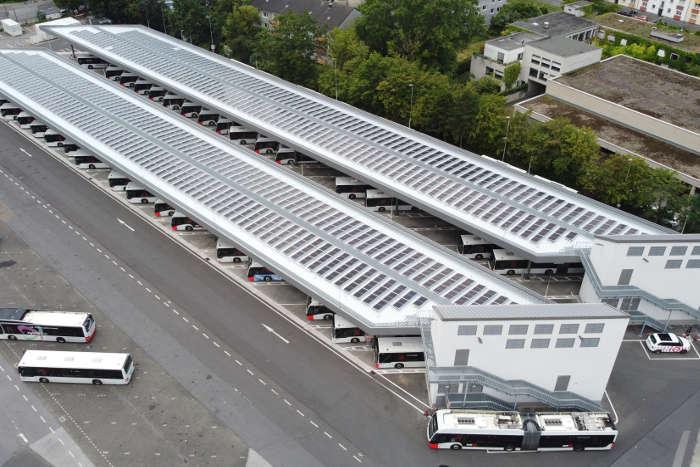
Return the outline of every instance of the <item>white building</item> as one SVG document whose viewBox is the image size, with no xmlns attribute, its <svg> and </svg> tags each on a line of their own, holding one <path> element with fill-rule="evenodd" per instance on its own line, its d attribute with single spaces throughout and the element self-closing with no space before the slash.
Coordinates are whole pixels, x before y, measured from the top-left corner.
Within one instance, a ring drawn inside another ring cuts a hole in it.
<svg viewBox="0 0 700 467">
<path fill-rule="evenodd" d="M 22 29 L 20 24 L 13 20 L 9 18 L 4 19 L 0 20 L 0 24 L 2 25 L 3 32 L 11 36 L 20 36 L 22 33 Z"/>
<path fill-rule="evenodd" d="M 564 12 L 578 17 L 584 16 L 585 14 L 584 8 L 592 4 L 592 2 L 585 0 L 581 0 L 572 3 L 564 4 Z"/>
<path fill-rule="evenodd" d="M 525 45 L 521 73 L 521 81 L 533 81 L 546 86 L 548 80 L 569 72 L 597 63 L 601 60 L 602 49 L 581 41 L 577 41 L 564 37 L 552 37 Z"/>
<path fill-rule="evenodd" d="M 501 9 L 507 2 L 507 0 L 478 0 L 477 7 L 478 11 L 484 16 L 486 24 L 490 24 L 492 19 Z"/>
<path fill-rule="evenodd" d="M 502 81 L 505 68 L 514 63 L 518 63 L 522 61 L 524 54 L 525 45 L 534 41 L 542 40 L 543 36 L 536 34 L 524 32 L 519 32 L 489 40 L 485 42 L 483 55 L 473 55 L 471 60 L 470 69 L 471 74 L 477 79 L 487 75 L 491 76 Z M 516 85 L 522 84 L 520 80 Z M 522 63 L 521 65 L 521 76 L 522 74 Z"/>
<path fill-rule="evenodd" d="M 463 407 L 490 405 L 495 408 L 511 408 L 517 404 L 546 404 L 556 408 L 577 408 L 592 411 L 601 401 L 630 317 L 622 311 L 601 303 L 595 304 L 556 304 L 488 306 L 434 306 L 434 317 L 422 320 L 421 330 L 426 348 L 426 373 L 430 402 L 436 406 Z"/>
<path fill-rule="evenodd" d="M 691 323 L 700 317 L 700 234 L 674 235 L 652 235 L 599 237 L 588 254 L 582 256 L 586 272 L 580 292 L 581 300 L 587 302 L 604 302 L 630 314 L 634 322 L 652 321 L 655 326 L 662 328 L 669 324 Z"/>
</svg>

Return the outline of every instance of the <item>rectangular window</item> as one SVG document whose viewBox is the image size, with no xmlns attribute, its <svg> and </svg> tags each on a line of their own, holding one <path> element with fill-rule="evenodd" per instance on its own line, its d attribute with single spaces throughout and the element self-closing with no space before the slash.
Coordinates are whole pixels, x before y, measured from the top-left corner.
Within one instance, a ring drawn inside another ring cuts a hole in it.
<svg viewBox="0 0 700 467">
<path fill-rule="evenodd" d="M 560 338 L 556 340 L 555 347 L 558 348 L 572 348 L 574 347 L 575 339 L 573 338 Z"/>
<path fill-rule="evenodd" d="M 531 348 L 548 348 L 550 343 L 550 339 L 546 338 L 536 338 L 531 340 Z"/>
<path fill-rule="evenodd" d="M 628 312 L 637 311 L 640 301 L 640 297 L 626 297 L 622 299 L 621 310 Z"/>
<path fill-rule="evenodd" d="M 633 246 L 628 248 L 627 252 L 627 256 L 642 256 L 644 251 L 644 247 L 642 246 Z"/>
<path fill-rule="evenodd" d="M 613 308 L 617 308 L 619 304 L 619 298 L 609 298 L 607 299 L 603 299 L 602 302 L 607 304 L 613 307 Z"/>
<path fill-rule="evenodd" d="M 700 268 L 700 259 L 689 259 L 686 264 L 686 268 Z"/>
<path fill-rule="evenodd" d="M 667 260 L 666 262 L 665 269 L 680 269 L 682 264 L 682 260 Z"/>
<path fill-rule="evenodd" d="M 536 324 L 535 327 L 534 334 L 552 334 L 554 325 L 552 324 Z"/>
<path fill-rule="evenodd" d="M 617 285 L 629 285 L 632 277 L 633 269 L 622 269 L 619 277 Z"/>
<path fill-rule="evenodd" d="M 687 246 L 674 246 L 671 248 L 670 255 L 673 256 L 682 256 L 686 254 L 687 250 Z"/>
<path fill-rule="evenodd" d="M 483 328 L 483 334 L 486 335 L 501 335 L 502 333 L 502 325 L 485 325 Z"/>
<path fill-rule="evenodd" d="M 537 75 L 537 70 L 534 68 L 530 68 L 529 71 L 529 76 L 532 77 L 536 77 Z"/>
<path fill-rule="evenodd" d="M 559 333 L 562 334 L 575 334 L 577 333 L 579 328 L 579 324 L 571 323 L 567 323 L 569 324 L 561 324 L 560 326 Z"/>
<path fill-rule="evenodd" d="M 477 331 L 477 326 L 475 325 L 459 325 L 458 328 L 458 336 L 467 336 L 476 335 Z"/>
<path fill-rule="evenodd" d="M 569 384 L 570 380 L 570 375 L 561 375 L 557 377 L 555 385 L 554 391 L 567 391 L 568 389 Z"/>
<path fill-rule="evenodd" d="M 523 349 L 525 345 L 525 339 L 507 339 L 506 344 L 506 349 Z"/>
<path fill-rule="evenodd" d="M 511 335 L 526 335 L 528 331 L 528 325 L 510 325 L 508 330 L 508 334 Z"/>
<path fill-rule="evenodd" d="M 700 246 L 694 246 L 692 250 L 692 255 L 700 255 Z"/>
<path fill-rule="evenodd" d="M 469 354 L 469 349 L 456 349 L 455 354 L 454 362 L 454 366 L 468 366 Z"/>
<path fill-rule="evenodd" d="M 580 347 L 598 347 L 599 343 L 599 338 L 580 338 Z"/>
<path fill-rule="evenodd" d="M 587 333 L 602 333 L 604 328 L 604 323 L 587 323 L 584 332 Z"/>
<path fill-rule="evenodd" d="M 665 255 L 666 247 L 662 246 L 651 246 L 649 252 L 649 256 L 661 256 Z"/>
</svg>

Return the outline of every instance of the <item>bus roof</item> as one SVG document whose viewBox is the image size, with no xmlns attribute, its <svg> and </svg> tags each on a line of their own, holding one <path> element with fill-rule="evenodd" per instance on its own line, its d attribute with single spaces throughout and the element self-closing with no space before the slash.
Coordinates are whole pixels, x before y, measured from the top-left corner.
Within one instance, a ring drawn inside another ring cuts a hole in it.
<svg viewBox="0 0 700 467">
<path fill-rule="evenodd" d="M 362 181 L 356 179 L 352 177 L 344 176 L 336 176 L 335 179 L 335 184 L 338 185 L 366 185 L 366 183 Z"/>
<path fill-rule="evenodd" d="M 112 169 L 108 175 L 108 179 L 112 178 L 113 179 L 127 179 L 126 175 L 122 174 L 122 173 Z"/>
<path fill-rule="evenodd" d="M 543 432 L 565 432 L 588 431 L 615 431 L 615 427 L 610 418 L 610 414 L 603 412 L 586 412 L 558 413 L 555 412 L 551 413 L 537 413 L 536 417 L 538 425 Z"/>
<path fill-rule="evenodd" d="M 349 328 L 355 328 L 359 326 L 357 324 L 342 316 L 336 313 L 333 318 L 334 329 Z"/>
<path fill-rule="evenodd" d="M 424 352 L 425 348 L 421 336 L 413 336 L 399 337 L 387 336 L 385 337 L 377 337 L 377 348 L 380 353 L 392 353 L 415 352 Z"/>
<path fill-rule="evenodd" d="M 81 312 L 57 311 L 36 311 L 30 310 L 23 318 L 23 320 L 37 325 L 58 326 L 64 326 L 81 327 L 89 313 Z"/>
<path fill-rule="evenodd" d="M 366 193 L 367 198 L 393 198 L 393 196 L 380 190 L 376 189 L 368 189 L 367 188 Z"/>
<path fill-rule="evenodd" d="M 514 411 L 504 412 L 498 412 L 471 410 L 447 409 L 449 410 L 438 410 L 436 413 L 439 429 L 472 431 L 475 430 L 492 431 L 509 430 L 522 430 L 523 422 L 519 413 Z"/>
<path fill-rule="evenodd" d="M 26 350 L 18 365 L 20 367 L 74 368 L 79 369 L 86 368 L 103 369 L 107 370 L 112 369 L 122 369 L 127 358 L 131 354 L 125 353 L 111 353 L 68 351 L 34 350 Z"/>
<path fill-rule="evenodd" d="M 474 245 L 489 244 L 492 243 L 476 235 L 470 234 L 460 234 L 460 240 L 463 245 Z"/>
<path fill-rule="evenodd" d="M 516 255 L 512 252 L 504 249 L 499 248 L 495 248 L 493 251 L 494 260 L 523 260 L 524 258 Z"/>
</svg>

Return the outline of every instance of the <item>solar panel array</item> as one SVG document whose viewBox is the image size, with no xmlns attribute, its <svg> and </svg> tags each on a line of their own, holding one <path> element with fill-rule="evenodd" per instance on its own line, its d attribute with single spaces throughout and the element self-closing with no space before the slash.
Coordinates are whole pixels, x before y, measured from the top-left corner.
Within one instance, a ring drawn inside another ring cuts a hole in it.
<svg viewBox="0 0 700 467">
<path fill-rule="evenodd" d="M 233 61 L 224 61 L 169 37 L 139 27 L 108 26 L 96 27 L 55 27 L 55 32 L 109 60 L 137 64 L 139 72 L 156 81 L 166 78 L 206 97 L 206 104 L 238 120 L 258 119 L 271 132 L 288 135 L 286 144 L 320 148 L 319 154 L 363 174 L 366 180 L 379 188 L 399 193 L 402 199 L 420 206 L 427 198 L 430 206 L 444 214 L 444 219 L 458 226 L 466 222 L 504 240 L 504 244 L 534 252 L 549 253 L 559 251 L 581 237 L 590 239 L 595 235 L 624 235 L 666 232 L 662 228 L 635 217 L 605 207 L 585 198 L 556 189 L 546 182 L 510 170 L 470 153 L 449 152 L 446 145 L 435 145 L 428 139 L 401 131 L 378 120 L 336 105 L 329 100 L 288 84 Z"/>
<path fill-rule="evenodd" d="M 123 167 L 134 167 L 129 175 L 147 185 L 150 176 L 167 189 L 166 199 L 171 199 L 205 225 L 219 225 L 217 219 L 225 219 L 223 226 L 231 240 L 264 262 L 288 265 L 288 270 L 279 271 L 297 282 L 306 280 L 307 290 L 321 290 L 319 297 L 342 297 L 355 317 L 366 324 L 380 323 L 382 310 L 406 311 L 407 316 L 428 303 L 477 304 L 524 303 L 541 301 L 537 297 L 434 246 L 424 243 L 405 230 L 367 213 L 361 208 L 315 187 L 308 187 L 303 179 L 243 150 L 219 141 L 217 137 L 123 91 L 116 86 L 74 66 L 65 64 L 46 52 L 17 52 L 1 51 L 0 56 L 0 90 L 14 90 L 49 112 L 40 116 L 48 125 L 60 128 L 60 122 L 65 121 L 79 131 L 77 143 L 94 147 L 98 143 L 108 146 L 119 155 L 96 154 Z M 305 279 L 310 271 L 314 280 Z"/>
</svg>

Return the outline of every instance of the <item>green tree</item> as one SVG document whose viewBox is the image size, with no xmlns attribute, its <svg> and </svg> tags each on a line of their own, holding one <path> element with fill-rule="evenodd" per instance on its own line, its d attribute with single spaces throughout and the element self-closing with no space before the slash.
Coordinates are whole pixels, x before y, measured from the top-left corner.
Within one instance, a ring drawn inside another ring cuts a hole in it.
<svg viewBox="0 0 700 467">
<path fill-rule="evenodd" d="M 684 212 L 683 223 L 681 227 L 683 233 L 700 233 L 700 195 L 697 194 L 689 196 L 687 206 Z"/>
<path fill-rule="evenodd" d="M 261 21 L 259 13 L 257 9 L 249 5 L 245 5 L 235 4 L 227 15 L 222 29 L 223 43 L 223 51 L 227 56 L 250 64 L 250 58 L 255 44 L 255 40 L 260 29 Z"/>
<path fill-rule="evenodd" d="M 474 2 L 470 0 L 367 0 L 359 8 L 362 14 L 356 23 L 357 34 L 373 50 L 385 55 L 394 54 L 412 61 L 417 60 L 425 65 L 447 71 L 453 69 L 456 64 L 456 54 L 476 36 L 482 34 L 485 29 L 483 17 L 477 10 Z"/>
<path fill-rule="evenodd" d="M 254 59 L 260 68 L 282 78 L 307 87 L 315 87 L 318 74 L 316 59 L 316 42 L 320 32 L 320 28 L 311 15 L 289 12 L 276 16 L 274 26 L 271 30 L 261 29 L 253 48 Z"/>
<path fill-rule="evenodd" d="M 172 15 L 172 29 L 169 34 L 208 49 L 210 42 L 210 33 L 208 15 L 208 10 L 206 4 L 200 0 L 174 0 Z"/>
<path fill-rule="evenodd" d="M 499 150 L 502 150 L 507 122 L 506 120 L 505 101 L 503 97 L 495 94 L 484 94 L 479 97 L 477 110 L 474 115 L 472 123 L 466 135 L 466 144 L 468 148 L 477 153 L 491 156 L 495 156 Z"/>
<path fill-rule="evenodd" d="M 516 21 L 541 15 L 552 11 L 552 7 L 537 0 L 509 0 L 492 19 L 490 25 L 490 29 L 492 33 L 497 34 L 501 33 L 509 24 Z"/>
<path fill-rule="evenodd" d="M 503 80 L 506 90 L 512 89 L 516 83 L 519 77 L 521 71 L 521 67 L 520 62 L 515 62 L 505 67 L 503 75 Z"/>
<path fill-rule="evenodd" d="M 328 38 L 328 52 L 329 58 L 334 66 L 338 69 L 344 69 L 347 63 L 358 58 L 366 58 L 369 54 L 369 49 L 367 45 L 360 40 L 354 28 L 348 28 L 342 29 L 336 28 L 329 33 Z"/>
</svg>

